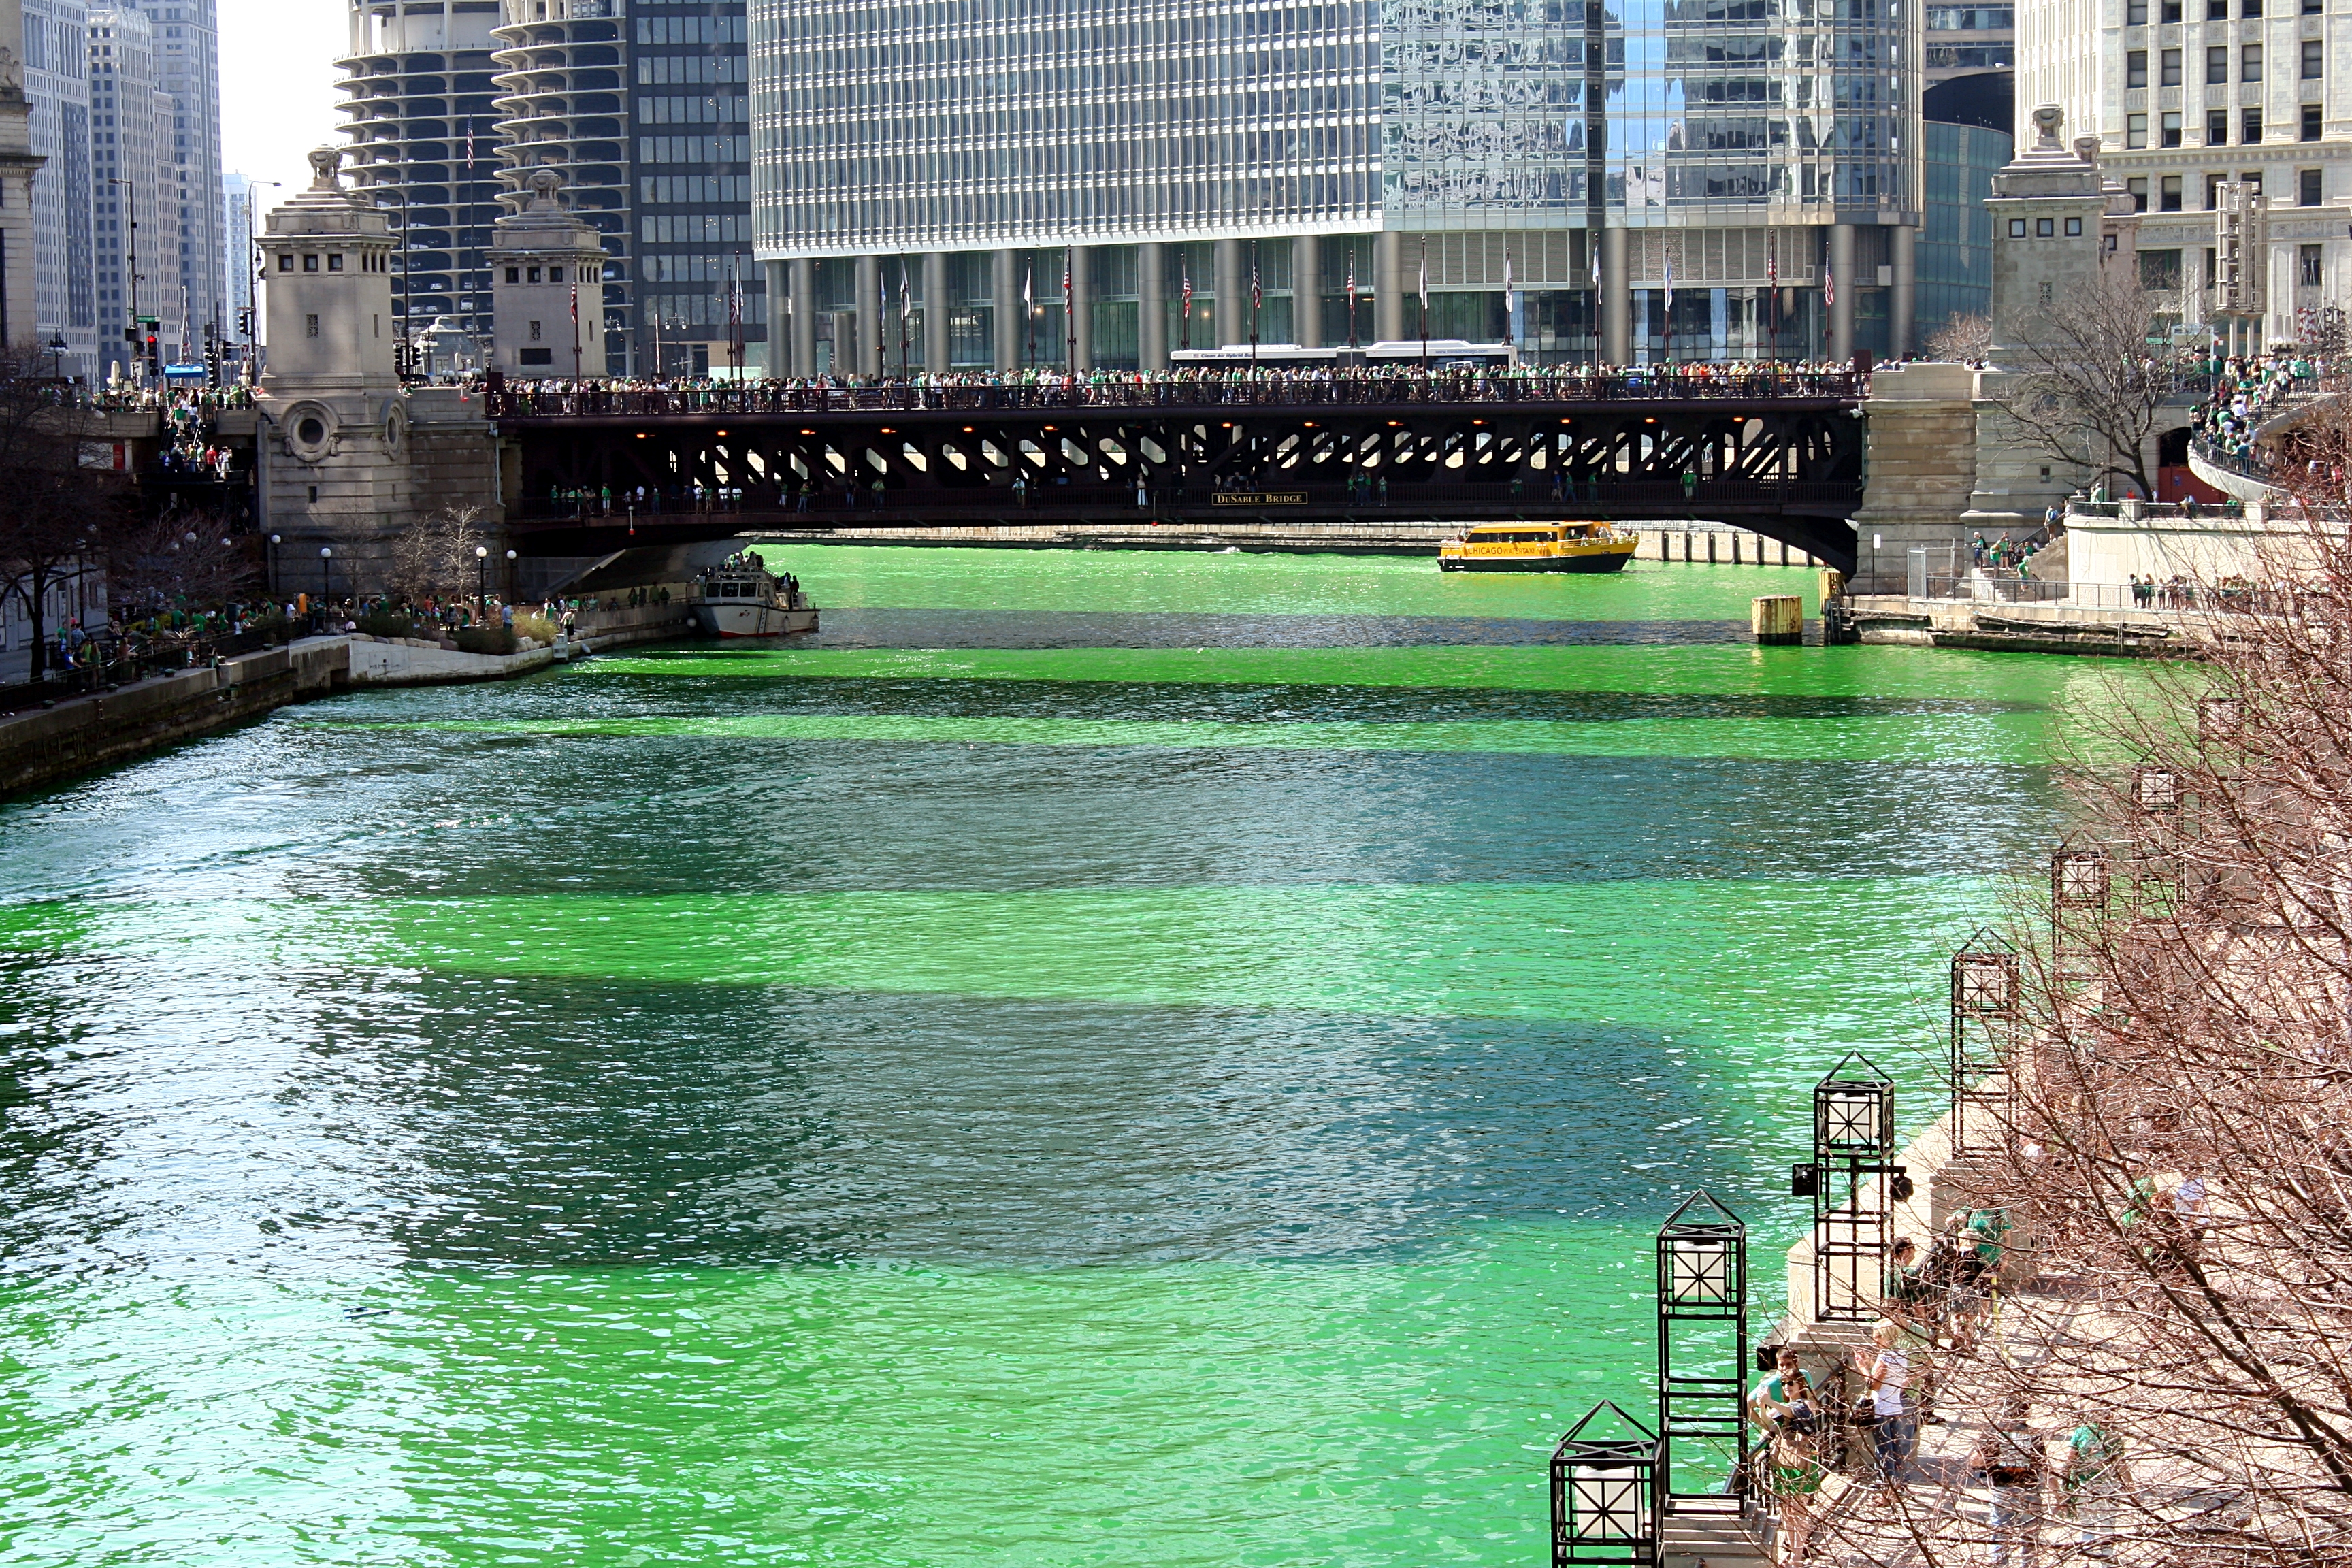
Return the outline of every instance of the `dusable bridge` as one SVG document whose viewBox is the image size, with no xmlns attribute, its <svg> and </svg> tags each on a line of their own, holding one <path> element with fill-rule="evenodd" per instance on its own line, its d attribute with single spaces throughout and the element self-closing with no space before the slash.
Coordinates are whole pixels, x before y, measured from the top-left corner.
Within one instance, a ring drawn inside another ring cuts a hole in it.
<svg viewBox="0 0 2352 1568">
<path fill-rule="evenodd" d="M 765 385 L 658 390 L 493 388 L 488 411 L 520 459 L 521 504 L 509 509 L 509 527 L 525 554 L 576 556 L 781 529 L 1040 523 L 1487 521 L 1595 516 L 1618 521 L 1698 518 L 1735 522 L 1851 571 L 1864 488 L 1865 374 L 1764 370 L 1706 375 L 1377 375 L 1286 380 L 1189 377 L 1055 385 L 885 384 L 841 388 Z"/>
</svg>

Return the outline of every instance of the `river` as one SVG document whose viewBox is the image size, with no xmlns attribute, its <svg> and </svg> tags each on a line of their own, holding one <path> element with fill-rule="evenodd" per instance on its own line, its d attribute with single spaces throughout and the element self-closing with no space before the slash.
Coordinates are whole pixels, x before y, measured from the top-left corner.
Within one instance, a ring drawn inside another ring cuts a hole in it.
<svg viewBox="0 0 2352 1568">
<path fill-rule="evenodd" d="M 2057 712 L 2105 677 L 2087 662 L 1907 649 L 1748 647 L 1748 596 L 1813 589 L 1809 572 L 1641 563 L 1614 579 L 1442 577 L 1425 559 L 772 547 L 827 608 L 811 644 L 650 647 L 497 686 L 345 695 L 0 809 L 1 1563 L 64 1564 L 1528 1564 L 1543 1552 L 1543 1462 L 1560 1430 L 1600 1397 L 1641 1406 L 1652 1360 L 1648 1236 L 1682 1194 L 1705 1184 L 1756 1228 L 1760 1332 L 1801 1210 L 1785 1195 L 1815 1077 L 1857 1048 L 1903 1080 L 1906 1131 L 1931 1118 L 1945 954 L 1994 908 L 1987 877 L 2047 842 Z"/>
</svg>

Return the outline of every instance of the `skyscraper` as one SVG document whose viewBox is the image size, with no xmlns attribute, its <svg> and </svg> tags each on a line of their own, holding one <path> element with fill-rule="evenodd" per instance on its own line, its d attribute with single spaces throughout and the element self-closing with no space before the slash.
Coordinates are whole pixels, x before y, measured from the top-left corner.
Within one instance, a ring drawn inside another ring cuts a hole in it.
<svg viewBox="0 0 2352 1568">
<path fill-rule="evenodd" d="M 159 86 L 173 100 L 166 151 L 173 175 L 168 205 L 176 229 L 171 267 L 163 269 L 163 288 L 172 291 L 175 308 L 184 300 L 185 320 L 166 358 L 199 353 L 206 326 L 226 331 L 226 287 L 222 264 L 225 223 L 220 196 L 223 167 L 217 0 L 126 0 L 145 14 L 155 36 Z"/>
<path fill-rule="evenodd" d="M 1910 340 L 1914 241 L 1919 218 L 1921 8 L 1895 0 L 1360 0 L 1236 8 L 1203 0 L 986 0 L 959 8 L 898 0 L 751 0 L 755 242 L 773 291 L 790 296 L 792 369 L 870 368 L 911 335 L 933 368 L 1064 359 L 1156 365 L 1182 342 L 1331 342 L 1347 334 L 1351 279 L 1359 337 L 1513 336 L 1538 360 L 1620 360 L 1897 351 Z M 1505 273 L 1520 297 L 1506 320 Z"/>
<path fill-rule="evenodd" d="M 184 323 L 180 292 L 177 164 L 172 148 L 174 100 L 162 89 L 153 28 L 145 13 L 126 8 L 92 10 L 89 16 L 89 89 L 93 126 L 93 222 L 99 323 L 96 374 L 100 380 L 138 375 L 144 351 L 125 337 L 142 315 L 159 322 L 158 346 L 166 358 L 174 358 Z"/>
<path fill-rule="evenodd" d="M 24 0 L 25 80 L 33 153 L 45 160 L 33 180 L 33 211 L 36 332 L 43 346 L 63 341 L 58 362 L 64 374 L 88 376 L 94 367 L 98 331 L 87 21 L 87 8 L 81 0 Z"/>
<path fill-rule="evenodd" d="M 385 205 L 400 236 L 392 307 L 412 337 L 442 315 L 455 316 L 464 330 L 481 336 L 488 332 L 491 304 L 487 253 L 502 188 L 492 50 L 499 0 L 351 0 L 349 55 L 341 61 L 352 184 Z"/>
<path fill-rule="evenodd" d="M 751 251 L 746 18 L 741 0 L 504 0 L 497 58 L 509 205 L 520 207 L 529 171 L 543 165 L 562 170 L 569 208 L 603 235 L 608 257 L 604 296 L 608 363 L 616 369 L 663 366 L 674 374 L 726 365 L 731 314 L 740 315 L 747 354 L 758 362 L 764 335 L 764 301 Z"/>
</svg>

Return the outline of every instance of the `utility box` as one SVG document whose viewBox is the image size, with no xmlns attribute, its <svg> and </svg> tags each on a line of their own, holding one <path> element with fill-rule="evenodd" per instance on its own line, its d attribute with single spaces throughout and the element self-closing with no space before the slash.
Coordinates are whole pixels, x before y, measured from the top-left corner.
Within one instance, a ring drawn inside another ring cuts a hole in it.
<svg viewBox="0 0 2352 1568">
<path fill-rule="evenodd" d="M 1761 595 L 1752 599 L 1751 626 L 1758 645 L 1794 645 L 1801 643 L 1803 627 L 1802 601 L 1801 595 Z"/>
</svg>

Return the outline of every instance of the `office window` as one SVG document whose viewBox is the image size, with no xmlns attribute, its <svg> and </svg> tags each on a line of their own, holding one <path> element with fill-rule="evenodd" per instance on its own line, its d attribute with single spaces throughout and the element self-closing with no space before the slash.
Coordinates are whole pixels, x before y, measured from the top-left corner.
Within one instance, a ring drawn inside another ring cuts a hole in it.
<svg viewBox="0 0 2352 1568">
<path fill-rule="evenodd" d="M 2026 221 L 2021 218 L 2011 218 L 2009 222 L 2009 234 L 2011 237 L 2023 237 L 2026 234 Z"/>
<path fill-rule="evenodd" d="M 2317 39 L 2303 40 L 2301 47 L 2301 79 L 2306 80 L 2320 79 L 2324 73 L 2324 41 Z"/>
<path fill-rule="evenodd" d="M 2228 48 L 2225 44 L 2207 47 L 2206 81 L 2208 85 L 2226 85 L 2229 79 Z"/>
<path fill-rule="evenodd" d="M 2323 171 L 2315 168 L 2298 171 L 2298 205 L 2304 206 L 2315 206 L 2323 205 Z"/>
<path fill-rule="evenodd" d="M 2147 25 L 2147 6 L 2145 0 L 2127 0 L 2126 10 L 2126 25 L 2135 26 Z"/>
<path fill-rule="evenodd" d="M 2035 219 L 2035 232 L 2037 237 L 2048 237 L 2054 236 L 2054 220 L 2051 218 Z"/>
<path fill-rule="evenodd" d="M 2160 125 L 2160 139 L 2162 147 L 2178 148 L 2183 144 L 2183 118 L 2180 110 L 2163 111 Z"/>
<path fill-rule="evenodd" d="M 2141 250 L 2138 254 L 2142 286 L 2149 289 L 2176 290 L 2181 287 L 2182 252 L 2179 249 Z"/>
<path fill-rule="evenodd" d="M 2135 212 L 2145 213 L 2148 208 L 2149 189 L 2147 177 L 2132 177 L 2126 183 L 2127 189 L 2133 199 Z"/>
<path fill-rule="evenodd" d="M 2307 104 L 2301 107 L 2299 140 L 2308 142 L 2321 141 L 2323 129 L 2323 114 L 2322 106 L 2315 104 Z"/>
<path fill-rule="evenodd" d="M 2183 18 L 2183 6 L 2182 0 L 2162 0 L 2160 14 L 2161 21 L 2167 24 L 2179 24 Z"/>
<path fill-rule="evenodd" d="M 305 254 L 302 258 L 303 265 L 301 269 L 305 272 L 316 272 L 320 270 L 320 258 L 314 254 Z"/>
<path fill-rule="evenodd" d="M 2218 186 L 2227 176 L 2223 174 L 2207 174 L 2205 186 L 2204 209 L 2210 211 L 2216 210 L 2218 206 Z"/>
<path fill-rule="evenodd" d="M 291 272 L 294 268 L 294 259 L 291 254 L 282 253 L 278 256 L 278 270 L 282 272 Z"/>
<path fill-rule="evenodd" d="M 2247 185 L 2251 195 L 2261 195 L 2263 188 L 2263 172 L 2259 170 L 2242 172 L 2240 176 L 2241 182 Z"/>
<path fill-rule="evenodd" d="M 2161 50 L 2159 85 L 2165 87 L 2178 87 L 2182 85 L 2182 51 L 2177 47 Z"/>
<path fill-rule="evenodd" d="M 2147 145 L 2147 116 L 2144 113 L 2127 114 L 2126 126 L 2126 145 L 2128 149 L 2145 149 Z"/>
<path fill-rule="evenodd" d="M 2183 194 L 2183 176 L 2175 174 L 2161 176 L 2159 190 L 2159 210 L 2166 212 L 2177 212 L 2182 210 Z"/>
<path fill-rule="evenodd" d="M 2259 44 L 2246 44 L 2242 47 L 2241 57 L 2241 80 L 2246 82 L 2260 82 L 2263 79 L 2263 46 Z"/>
<path fill-rule="evenodd" d="M 2242 142 L 2248 144 L 2259 144 L 2263 139 L 2263 110 L 2258 107 L 2247 107 L 2242 112 Z"/>
<path fill-rule="evenodd" d="M 563 281 L 563 269 L 560 267 L 549 268 L 548 279 L 551 283 L 560 283 Z"/>
<path fill-rule="evenodd" d="M 519 267 L 507 267 L 505 270 L 505 281 L 509 284 L 515 284 L 520 282 L 520 270 Z"/>
<path fill-rule="evenodd" d="M 337 272 L 344 269 L 344 256 L 341 253 L 332 253 L 327 257 L 327 271 Z"/>
<path fill-rule="evenodd" d="M 2324 10 L 2324 0 L 2302 0 L 2300 10 L 2303 15 L 2321 15 Z"/>
<path fill-rule="evenodd" d="M 2228 0 L 2209 0 L 2207 14 L 2207 20 L 2227 20 L 2229 16 Z"/>
<path fill-rule="evenodd" d="M 2064 232 L 2067 237 L 2077 237 L 2083 234 L 2083 220 L 2078 216 L 2069 216 L 2064 221 Z"/>
<path fill-rule="evenodd" d="M 2241 14 L 2245 18 L 2259 18 L 2263 14 L 2263 0 L 2242 0 Z"/>
<path fill-rule="evenodd" d="M 2148 58 L 2147 50 L 2131 50 L 2126 53 L 2126 89 L 2146 88 L 2148 84 Z"/>
<path fill-rule="evenodd" d="M 2209 146 L 2221 146 L 2227 144 L 2228 135 L 2227 110 L 2215 109 L 2208 110 L 2205 144 Z"/>
<path fill-rule="evenodd" d="M 2298 247 L 2298 281 L 2301 286 L 2310 288 L 2319 287 L 2323 279 L 2323 247 L 2318 244 L 2305 243 Z"/>
</svg>

